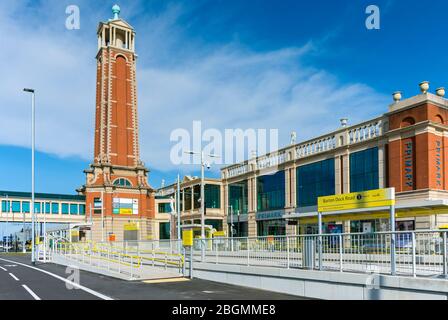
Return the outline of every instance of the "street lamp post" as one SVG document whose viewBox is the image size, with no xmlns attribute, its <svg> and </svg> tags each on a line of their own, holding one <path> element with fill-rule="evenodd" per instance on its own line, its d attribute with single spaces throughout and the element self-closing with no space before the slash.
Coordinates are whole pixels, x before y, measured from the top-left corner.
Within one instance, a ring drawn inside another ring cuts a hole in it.
<svg viewBox="0 0 448 320">
<path fill-rule="evenodd" d="M 200 154 L 201 160 L 200 159 L 201 165 L 201 180 L 200 187 L 201 213 L 201 237 L 202 247 L 201 245 L 202 251 L 202 260 L 204 260 L 205 256 L 205 248 L 204 244 L 205 236 L 205 201 L 204 196 L 205 198 L 204 185 L 204 174 L 205 166 L 210 167 L 210 165 L 205 162 L 204 157 L 204 153 L 201 149 L 201 152 L 190 151 L 186 151 L 184 152 L 191 155 Z M 206 156 L 211 157 L 217 158 L 220 156 L 213 154 L 209 154 Z"/>
<path fill-rule="evenodd" d="M 32 134 L 32 162 L 31 167 L 32 165 L 31 172 L 31 194 L 32 192 L 31 201 L 31 205 L 32 227 L 32 253 L 31 258 L 32 264 L 35 264 L 35 214 L 34 210 L 35 194 L 35 166 L 34 168 L 35 162 L 35 89 L 24 88 L 23 90 L 26 92 L 31 93 L 31 104 L 32 118 L 31 122 L 32 122 L 31 126 Z"/>
<path fill-rule="evenodd" d="M 177 215 L 177 236 L 179 247 L 179 251 L 180 253 L 181 239 L 181 215 L 180 205 L 181 207 L 180 193 L 180 176 L 178 173 L 177 180 L 177 191 L 176 189 L 177 197 L 177 203 L 176 207 Z"/>
</svg>

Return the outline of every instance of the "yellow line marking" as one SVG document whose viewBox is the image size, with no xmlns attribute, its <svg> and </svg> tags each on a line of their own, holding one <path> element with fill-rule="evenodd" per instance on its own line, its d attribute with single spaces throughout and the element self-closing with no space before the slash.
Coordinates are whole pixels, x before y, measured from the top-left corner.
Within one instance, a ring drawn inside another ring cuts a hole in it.
<svg viewBox="0 0 448 320">
<path fill-rule="evenodd" d="M 162 283 L 173 282 L 177 282 L 190 281 L 190 279 L 186 278 L 166 278 L 162 279 L 159 279 L 145 280 L 141 282 L 153 284 L 156 283 Z"/>
</svg>

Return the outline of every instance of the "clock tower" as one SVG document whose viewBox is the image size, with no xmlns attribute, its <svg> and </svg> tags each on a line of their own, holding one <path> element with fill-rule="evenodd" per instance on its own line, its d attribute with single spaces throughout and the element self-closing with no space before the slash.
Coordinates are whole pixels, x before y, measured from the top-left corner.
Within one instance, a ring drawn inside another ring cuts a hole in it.
<svg viewBox="0 0 448 320">
<path fill-rule="evenodd" d="M 154 191 L 148 183 L 148 170 L 140 158 L 138 127 L 136 72 L 135 32 L 132 26 L 119 17 L 120 11 L 119 5 L 114 5 L 112 9 L 114 17 L 106 22 L 101 22 L 97 28 L 98 48 L 96 58 L 97 62 L 94 149 L 94 158 L 89 169 L 85 170 L 86 176 L 86 183 L 78 191 L 86 196 L 86 222 L 92 221 L 92 237 L 94 241 L 120 240 L 140 240 L 152 238 L 155 213 L 154 204 Z"/>
</svg>

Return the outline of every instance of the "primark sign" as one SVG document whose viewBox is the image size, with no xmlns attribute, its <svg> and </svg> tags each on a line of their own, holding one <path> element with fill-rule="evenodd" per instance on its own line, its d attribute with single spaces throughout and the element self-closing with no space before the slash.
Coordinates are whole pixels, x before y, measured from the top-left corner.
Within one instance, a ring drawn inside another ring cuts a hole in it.
<svg viewBox="0 0 448 320">
<path fill-rule="evenodd" d="M 257 212 L 256 215 L 256 220 L 269 220 L 282 219 L 283 215 L 285 214 L 285 210 L 274 210 L 276 211 L 261 212 Z"/>
</svg>

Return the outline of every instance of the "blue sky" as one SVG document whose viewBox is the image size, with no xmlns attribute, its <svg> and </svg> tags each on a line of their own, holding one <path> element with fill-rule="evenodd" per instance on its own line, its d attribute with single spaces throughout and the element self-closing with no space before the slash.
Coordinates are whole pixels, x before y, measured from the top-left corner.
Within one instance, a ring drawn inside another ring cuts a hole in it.
<svg viewBox="0 0 448 320">
<path fill-rule="evenodd" d="M 338 118 L 347 117 L 352 124 L 386 112 L 393 91 L 402 90 L 406 98 L 418 93 L 418 83 L 424 80 L 431 81 L 431 89 L 448 85 L 445 77 L 448 61 L 445 56 L 447 47 L 446 1 L 298 1 L 238 0 L 215 1 L 120 0 L 121 16 L 136 28 L 137 36 L 138 70 L 138 102 L 142 159 L 150 169 L 150 183 L 157 188 L 163 179 L 170 183 L 179 171 L 183 174 L 197 174 L 195 166 L 176 167 L 170 163 L 169 152 L 173 144 L 169 139 L 171 131 L 177 128 L 191 130 L 192 120 L 201 120 L 204 128 L 279 128 L 280 145 L 286 144 L 291 130 L 297 130 L 299 141 L 338 128 Z M 29 98 L 20 91 L 27 86 L 37 88 L 37 191 L 71 193 L 85 181 L 82 171 L 92 160 L 95 89 L 96 28 L 98 21 L 111 18 L 111 7 L 116 1 L 77 1 L 49 0 L 43 1 L 3 0 L 0 5 L 0 26 L 3 35 L 0 62 L 3 77 L 0 89 L 0 189 L 28 191 L 30 187 L 30 121 Z M 365 8 L 371 4 L 378 5 L 381 13 L 381 30 L 365 29 Z M 79 5 L 81 16 L 81 30 L 67 30 L 65 8 L 71 4 Z M 209 175 L 217 176 L 219 167 L 215 166 Z"/>
</svg>

